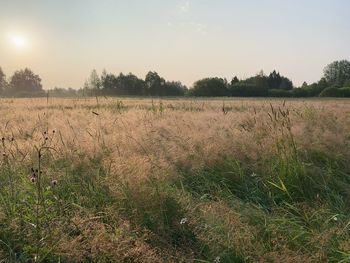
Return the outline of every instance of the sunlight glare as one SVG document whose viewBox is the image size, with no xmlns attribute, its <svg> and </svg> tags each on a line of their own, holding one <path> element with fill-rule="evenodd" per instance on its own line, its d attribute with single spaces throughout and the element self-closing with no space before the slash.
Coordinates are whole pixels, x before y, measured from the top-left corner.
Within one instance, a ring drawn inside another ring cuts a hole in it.
<svg viewBox="0 0 350 263">
<path fill-rule="evenodd" d="M 17 34 L 11 34 L 9 38 L 11 43 L 14 47 L 18 49 L 22 49 L 26 47 L 28 43 L 27 44 L 27 40 L 23 35 Z"/>
</svg>

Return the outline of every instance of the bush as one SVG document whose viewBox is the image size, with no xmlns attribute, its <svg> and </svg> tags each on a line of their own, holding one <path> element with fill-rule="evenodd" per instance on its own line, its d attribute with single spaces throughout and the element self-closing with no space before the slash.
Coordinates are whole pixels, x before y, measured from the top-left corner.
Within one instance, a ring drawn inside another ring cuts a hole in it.
<svg viewBox="0 0 350 263">
<path fill-rule="evenodd" d="M 344 88 L 340 88 L 341 94 L 342 92 L 342 97 L 350 97 L 350 87 L 342 87 Z"/>
<path fill-rule="evenodd" d="M 278 89 L 271 89 L 269 90 L 268 91 L 268 96 L 271 97 L 290 97 L 292 96 L 292 92 L 290 91 Z"/>
<path fill-rule="evenodd" d="M 329 87 L 322 91 L 319 96 L 322 97 L 350 97 L 350 87 L 346 87 L 340 88 L 333 86 L 331 87 Z"/>
<path fill-rule="evenodd" d="M 231 86 L 229 90 L 230 96 L 234 96 L 251 97 L 255 97 L 266 96 L 268 95 L 268 91 L 267 87 L 261 86 L 256 85 L 251 83 L 245 83 L 241 82 Z"/>
<path fill-rule="evenodd" d="M 303 97 L 310 97 L 311 95 L 308 88 L 296 88 L 292 90 L 292 97 L 298 97 L 296 98 Z"/>
<path fill-rule="evenodd" d="M 192 88 L 189 92 L 190 95 L 197 96 L 227 96 L 228 94 L 227 83 L 225 79 L 219 78 L 206 78 L 195 82 L 193 89 Z"/>
</svg>

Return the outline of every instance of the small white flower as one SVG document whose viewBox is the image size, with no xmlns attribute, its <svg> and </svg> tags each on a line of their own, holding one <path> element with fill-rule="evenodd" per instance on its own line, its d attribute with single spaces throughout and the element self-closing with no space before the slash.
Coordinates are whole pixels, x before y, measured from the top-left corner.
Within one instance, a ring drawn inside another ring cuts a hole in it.
<svg viewBox="0 0 350 263">
<path fill-rule="evenodd" d="M 251 175 L 251 177 L 256 177 L 257 175 L 254 171 Z"/>
<path fill-rule="evenodd" d="M 338 220 L 337 216 L 334 216 L 333 219 L 335 221 L 337 221 Z"/>
<path fill-rule="evenodd" d="M 181 225 L 185 224 L 186 222 L 187 224 L 187 218 L 182 218 L 180 222 Z"/>
<path fill-rule="evenodd" d="M 218 256 L 214 259 L 214 263 L 220 263 L 220 258 L 221 260 L 220 256 Z"/>
</svg>

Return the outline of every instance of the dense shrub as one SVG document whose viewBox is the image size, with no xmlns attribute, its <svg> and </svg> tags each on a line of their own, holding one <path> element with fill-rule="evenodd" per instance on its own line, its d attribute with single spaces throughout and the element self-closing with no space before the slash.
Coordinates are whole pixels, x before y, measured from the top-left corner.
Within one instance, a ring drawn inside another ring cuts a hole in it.
<svg viewBox="0 0 350 263">
<path fill-rule="evenodd" d="M 292 92 L 290 91 L 278 89 L 271 89 L 269 90 L 268 91 L 268 96 L 271 97 L 290 97 L 292 96 Z"/>
<path fill-rule="evenodd" d="M 348 97 L 350 96 L 349 92 L 349 88 L 339 88 L 335 86 L 331 86 L 333 87 L 329 87 L 322 91 L 319 96 L 322 97 Z"/>
<path fill-rule="evenodd" d="M 268 89 L 265 87 L 250 83 L 239 83 L 230 87 L 229 91 L 231 96 L 253 97 L 266 96 L 268 95 Z"/>
<path fill-rule="evenodd" d="M 227 81 L 221 78 L 206 78 L 195 82 L 194 86 L 190 91 L 190 95 L 195 96 L 227 96 L 229 93 L 227 87 Z"/>
</svg>

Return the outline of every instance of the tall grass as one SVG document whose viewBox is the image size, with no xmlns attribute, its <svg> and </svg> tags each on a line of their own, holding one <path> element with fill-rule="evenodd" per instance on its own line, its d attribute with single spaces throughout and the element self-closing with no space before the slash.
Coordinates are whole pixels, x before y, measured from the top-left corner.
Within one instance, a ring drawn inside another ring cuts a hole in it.
<svg viewBox="0 0 350 263">
<path fill-rule="evenodd" d="M 0 169 L 0 261 L 9 262 L 350 262 L 350 168 L 349 164 L 350 104 L 347 100 L 280 101 L 248 100 L 162 100 L 102 98 L 84 99 L 21 99 L 1 101 L 0 137 L 2 135 Z"/>
</svg>

